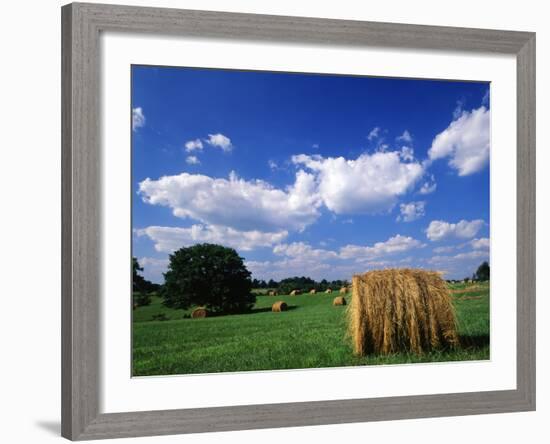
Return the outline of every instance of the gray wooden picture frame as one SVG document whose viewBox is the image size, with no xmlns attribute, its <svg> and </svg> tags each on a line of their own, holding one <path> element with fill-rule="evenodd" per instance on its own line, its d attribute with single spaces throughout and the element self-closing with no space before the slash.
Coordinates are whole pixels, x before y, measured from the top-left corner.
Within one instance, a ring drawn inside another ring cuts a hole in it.
<svg viewBox="0 0 550 444">
<path fill-rule="evenodd" d="M 76 3 L 62 7 L 62 436 L 74 440 L 252 429 L 505 412 L 535 410 L 535 33 L 275 16 Z M 163 34 L 261 41 L 279 41 L 355 47 L 368 46 L 509 54 L 517 59 L 517 388 L 513 390 L 276 404 L 117 413 L 99 412 L 100 240 L 100 182 L 102 166 L 100 156 L 100 55 L 99 36 L 104 31 Z"/>
</svg>

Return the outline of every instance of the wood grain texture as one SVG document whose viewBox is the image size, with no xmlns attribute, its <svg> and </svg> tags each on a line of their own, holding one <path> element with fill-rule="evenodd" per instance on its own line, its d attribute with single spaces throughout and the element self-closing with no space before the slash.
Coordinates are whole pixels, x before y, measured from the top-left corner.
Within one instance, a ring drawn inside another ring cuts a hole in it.
<svg viewBox="0 0 550 444">
<path fill-rule="evenodd" d="M 99 135 L 99 60 L 97 30 L 90 22 L 89 17 L 81 8 L 69 5 L 62 9 L 62 33 L 63 57 L 62 98 L 63 102 L 62 141 L 63 174 L 62 179 L 62 268 L 62 374 L 62 436 L 76 438 L 98 417 L 99 329 L 100 272 L 99 263 L 101 239 L 100 232 L 100 158 Z"/>
<path fill-rule="evenodd" d="M 73 389 L 72 368 L 73 357 L 72 352 L 72 234 L 72 155 L 71 151 L 72 141 L 71 115 L 72 107 L 72 78 L 71 74 L 72 62 L 72 25 L 71 8 L 67 7 L 62 10 L 62 96 L 62 117 L 61 121 L 62 143 L 61 193 L 62 203 L 62 232 L 61 236 L 62 248 L 62 261 L 61 265 L 62 273 L 61 333 L 62 345 L 62 363 L 61 367 L 62 389 L 62 432 L 62 436 L 72 436 L 72 426 L 71 413 L 73 404 L 72 387 Z"/>
<path fill-rule="evenodd" d="M 517 330 L 517 369 L 518 391 L 522 393 L 528 403 L 535 409 L 536 401 L 536 267 L 536 132 L 536 98 L 535 35 L 532 35 L 519 52 L 517 56 Z"/>
<path fill-rule="evenodd" d="M 517 390 L 495 392 L 413 396 L 366 399 L 290 403 L 175 410 L 103 414 L 92 424 L 86 430 L 78 439 L 97 439 L 189 433 L 194 433 L 317 425 L 434 417 L 460 415 L 525 411 L 531 410 L 529 403 L 519 402 Z"/>
<path fill-rule="evenodd" d="M 76 3 L 62 7 L 62 435 L 73 440 L 205 432 L 399 419 L 533 410 L 535 406 L 535 37 L 533 33 L 305 18 Z M 518 114 L 517 221 L 518 225 L 517 290 L 517 389 L 504 391 L 275 404 L 106 414 L 99 412 L 99 311 L 101 232 L 100 220 L 101 198 L 101 173 L 99 111 L 99 35 L 100 31 L 164 34 L 258 41 L 273 41 L 343 46 L 366 46 L 512 54 L 517 56 Z"/>
<path fill-rule="evenodd" d="M 330 19 L 221 12 L 113 5 L 76 4 L 84 11 L 104 30 L 150 33 L 161 35 L 181 35 L 243 40 L 292 42 L 350 46 L 369 46 L 422 49 L 470 51 L 497 53 L 518 53 L 530 34 L 521 32 L 452 27 L 443 27 Z"/>
</svg>

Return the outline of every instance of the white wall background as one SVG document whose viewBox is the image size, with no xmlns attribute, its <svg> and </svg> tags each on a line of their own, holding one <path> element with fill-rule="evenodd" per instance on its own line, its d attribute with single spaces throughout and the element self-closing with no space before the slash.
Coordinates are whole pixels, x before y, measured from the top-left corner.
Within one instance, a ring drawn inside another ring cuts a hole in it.
<svg viewBox="0 0 550 444">
<path fill-rule="evenodd" d="M 2 441 L 13 443 L 43 443 L 59 441 L 60 389 L 60 18 L 59 0 L 23 1 L 5 2 L 2 8 L 0 90 L 0 191 L 1 216 L 0 221 L 0 297 L 0 404 L 3 421 L 0 433 Z M 545 101 L 550 100 L 548 82 L 550 75 L 550 31 L 545 2 L 527 0 L 517 3 L 494 1 L 463 0 L 459 3 L 424 0 L 389 0 L 382 2 L 365 2 L 342 0 L 335 2 L 224 0 L 193 0 L 121 1 L 128 4 L 380 21 L 537 31 L 538 123 L 538 241 L 537 258 L 540 277 L 538 287 L 538 412 L 315 427 L 145 438 L 125 441 L 148 443 L 186 442 L 191 443 L 230 442 L 241 443 L 275 443 L 301 441 L 326 442 L 358 440 L 374 442 L 381 440 L 430 443 L 497 442 L 548 442 L 548 426 L 544 419 L 550 419 L 549 359 L 547 353 L 550 325 L 544 318 L 550 307 L 544 289 L 545 247 L 549 246 L 549 238 L 544 228 L 550 209 L 542 190 L 550 190 L 550 176 L 542 169 L 550 160 L 545 124 L 550 118 Z"/>
</svg>

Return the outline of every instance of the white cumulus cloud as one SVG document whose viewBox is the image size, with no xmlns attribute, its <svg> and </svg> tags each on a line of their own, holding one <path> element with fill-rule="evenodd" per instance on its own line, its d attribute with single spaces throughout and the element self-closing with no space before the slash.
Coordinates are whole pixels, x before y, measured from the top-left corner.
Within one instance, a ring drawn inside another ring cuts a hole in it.
<svg viewBox="0 0 550 444">
<path fill-rule="evenodd" d="M 400 214 L 397 218 L 397 221 L 411 222 L 420 218 L 425 215 L 425 206 L 426 202 L 422 201 L 413 202 L 400 204 Z"/>
<path fill-rule="evenodd" d="M 380 131 L 381 130 L 380 127 L 374 127 L 369 133 L 367 137 L 368 140 L 371 141 L 379 137 Z"/>
<path fill-rule="evenodd" d="M 414 159 L 414 151 L 412 147 L 404 146 L 401 149 L 400 155 L 403 160 L 406 161 L 413 161 Z"/>
<path fill-rule="evenodd" d="M 186 163 L 190 164 L 191 165 L 195 165 L 200 164 L 200 160 L 196 157 L 198 156 L 191 155 L 193 156 L 188 156 L 186 159 Z"/>
<path fill-rule="evenodd" d="M 431 175 L 430 180 L 423 183 L 419 191 L 419 193 L 425 195 L 433 193 L 436 190 L 437 186 L 434 175 Z"/>
<path fill-rule="evenodd" d="M 401 141 L 407 143 L 412 143 L 412 137 L 409 131 L 407 130 L 405 130 L 402 135 L 397 137 L 396 139 L 397 141 Z"/>
<path fill-rule="evenodd" d="M 221 149 L 225 152 L 230 152 L 233 148 L 232 142 L 231 142 L 230 138 L 220 133 L 215 134 L 209 134 L 206 140 L 207 143 L 212 146 L 217 147 Z"/>
<path fill-rule="evenodd" d="M 453 259 L 460 260 L 477 259 L 484 258 L 488 258 L 488 252 L 484 251 L 477 250 L 464 253 L 460 253 L 454 256 L 453 255 Z"/>
<path fill-rule="evenodd" d="M 448 238 L 460 238 L 465 239 L 474 237 L 485 224 L 483 220 L 479 219 L 470 221 L 462 220 L 457 223 L 450 223 L 445 221 L 437 220 L 431 221 L 426 231 L 427 238 L 433 241 L 437 241 Z"/>
<path fill-rule="evenodd" d="M 196 139 L 194 140 L 190 140 L 185 143 L 185 149 L 187 152 L 191 152 L 197 150 L 199 151 L 203 149 L 203 145 L 201 140 L 200 139 Z"/>
<path fill-rule="evenodd" d="M 424 172 L 422 165 L 415 162 L 402 162 L 399 151 L 379 152 L 371 154 L 364 154 L 353 160 L 348 160 L 342 157 L 326 158 L 319 156 L 297 155 L 292 157 L 292 163 L 304 166 L 315 173 L 319 194 L 328 209 L 338 214 L 374 214 L 388 211 L 396 204 L 398 197 L 407 193 L 422 176 Z"/>
<path fill-rule="evenodd" d="M 490 242 L 489 238 L 477 238 L 470 241 L 470 243 L 473 249 L 478 250 L 482 250 L 487 249 L 487 251 L 490 247 Z"/>
<path fill-rule="evenodd" d="M 350 279 L 353 274 L 361 273 L 373 268 L 388 267 L 399 267 L 412 261 L 413 257 L 399 258 L 400 253 L 416 248 L 423 248 L 425 244 L 406 236 L 397 235 L 384 242 L 378 242 L 371 246 L 348 245 L 336 251 L 320 248 L 316 248 L 305 242 L 295 242 L 287 244 L 278 244 L 272 249 L 275 255 L 281 259 L 261 261 L 246 261 L 246 266 L 252 273 L 254 277 L 265 279 L 281 279 L 298 274 L 311 277 L 318 280 L 323 279 Z"/>
<path fill-rule="evenodd" d="M 280 260 L 256 261 L 246 261 L 245 265 L 255 278 L 264 279 L 266 280 L 271 279 L 280 280 L 294 275 L 298 272 L 302 275 L 310 277 L 317 280 L 326 279 L 334 279 L 343 277 L 341 271 L 336 267 L 330 264 L 317 261 L 311 259 L 306 256 L 298 257 L 286 257 Z M 349 275 L 351 278 L 351 271 Z"/>
<path fill-rule="evenodd" d="M 240 231 L 261 230 L 259 231 L 302 230 L 315 221 L 320 215 L 319 208 L 321 203 L 316 191 L 315 177 L 301 170 L 297 172 L 294 184 L 286 189 L 278 189 L 261 180 L 246 181 L 232 173 L 228 179 L 210 177 L 205 175 L 184 173 L 172 176 L 164 176 L 156 180 L 148 178 L 139 184 L 139 193 L 145 202 L 154 205 L 166 206 L 172 209 L 173 214 L 177 217 L 194 219 L 206 224 L 230 227 Z"/>
<path fill-rule="evenodd" d="M 141 107 L 137 107 L 132 109 L 132 130 L 135 131 L 141 127 L 145 125 L 146 120 L 145 116 Z"/>
<path fill-rule="evenodd" d="M 200 243 L 214 243 L 223 245 L 243 251 L 248 251 L 260 247 L 270 247 L 284 240 L 288 235 L 288 231 L 268 232 L 262 232 L 257 230 L 245 231 L 241 231 L 226 227 L 210 225 L 196 224 L 188 228 L 174 227 L 152 226 L 136 230 L 136 234 L 140 236 L 148 236 L 154 243 L 155 249 L 160 252 L 170 253 L 180 248 Z"/>
<path fill-rule="evenodd" d="M 315 249 L 310 245 L 306 243 L 302 242 L 294 242 L 290 244 L 280 244 L 275 246 L 273 250 L 274 254 L 279 255 L 293 257 L 303 257 L 305 256 L 311 259 L 320 260 L 325 260 L 329 258 L 334 258 L 338 257 L 337 253 L 329 250 L 321 249 Z"/>
<path fill-rule="evenodd" d="M 449 157 L 449 165 L 458 171 L 458 176 L 466 176 L 480 171 L 488 164 L 490 149 L 490 112 L 486 107 L 483 106 L 470 112 L 466 111 L 462 111 L 451 123 L 447 128 L 435 137 L 428 152 L 429 158 L 433 160 Z"/>
<path fill-rule="evenodd" d="M 340 249 L 340 257 L 345 259 L 358 258 L 371 259 L 391 254 L 404 252 L 412 249 L 424 247 L 426 245 L 414 238 L 398 234 L 383 242 L 378 242 L 371 246 L 347 245 Z"/>
<path fill-rule="evenodd" d="M 456 250 L 457 249 L 462 247 L 458 246 L 443 246 L 441 247 L 437 247 L 433 249 L 433 252 L 438 254 L 445 253 L 449 253 Z"/>
</svg>

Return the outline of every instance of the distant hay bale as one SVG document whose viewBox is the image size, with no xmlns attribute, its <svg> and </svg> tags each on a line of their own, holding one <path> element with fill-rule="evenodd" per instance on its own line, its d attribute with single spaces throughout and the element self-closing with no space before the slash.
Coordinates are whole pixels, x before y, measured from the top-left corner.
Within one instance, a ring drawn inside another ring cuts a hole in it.
<svg viewBox="0 0 550 444">
<path fill-rule="evenodd" d="M 207 308 L 199 307 L 193 310 L 191 314 L 191 318 L 195 319 L 200 318 L 206 318 L 208 315 L 208 311 L 205 309 Z"/>
<path fill-rule="evenodd" d="M 335 298 L 334 298 L 333 302 L 333 306 L 343 306 L 347 304 L 346 299 L 343 297 L 339 296 Z"/>
<path fill-rule="evenodd" d="M 316 290 L 314 289 L 312 289 L 308 292 L 311 294 L 316 294 Z"/>
<path fill-rule="evenodd" d="M 269 296 L 277 296 L 278 294 L 278 292 L 274 290 L 270 290 L 268 293 Z"/>
<path fill-rule="evenodd" d="M 348 292 L 348 288 L 344 286 L 345 287 L 341 287 L 339 291 L 340 294 L 346 294 Z"/>
<path fill-rule="evenodd" d="M 374 354 L 390 354 L 400 351 L 413 352 L 419 354 L 434 349 L 457 346 L 459 341 L 455 314 L 448 288 L 439 273 L 415 269 L 387 269 L 373 271 L 360 275 L 353 276 L 352 287 L 353 295 L 348 310 L 348 326 L 355 353 L 359 355 Z"/>
<path fill-rule="evenodd" d="M 299 295 L 300 294 L 300 290 L 292 290 L 290 293 L 291 296 Z"/>
<path fill-rule="evenodd" d="M 328 294 L 332 293 L 332 289 L 331 288 L 327 288 L 325 292 L 327 294 Z"/>
<path fill-rule="evenodd" d="M 286 303 L 283 301 L 277 301 L 279 302 L 275 302 L 272 306 L 272 312 L 280 312 L 287 311 L 288 307 Z"/>
</svg>

